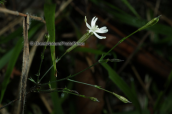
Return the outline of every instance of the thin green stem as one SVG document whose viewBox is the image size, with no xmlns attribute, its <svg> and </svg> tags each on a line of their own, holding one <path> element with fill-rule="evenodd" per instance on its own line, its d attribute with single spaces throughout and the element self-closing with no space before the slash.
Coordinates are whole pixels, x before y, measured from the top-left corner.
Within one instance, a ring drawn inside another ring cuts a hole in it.
<svg viewBox="0 0 172 114">
<path fill-rule="evenodd" d="M 73 80 L 69 79 L 66 79 L 69 81 L 82 84 L 94 87 L 98 89 L 100 89 L 110 93 L 112 94 L 114 93 L 109 91 L 105 89 L 104 89 L 99 86 L 86 83 Z"/>
<path fill-rule="evenodd" d="M 98 62 L 95 63 L 87 68 L 71 76 L 68 77 L 71 78 L 85 71 L 98 64 L 100 63 Z"/>
<path fill-rule="evenodd" d="M 104 60 L 102 59 L 109 54 L 117 45 L 121 43 L 126 39 L 134 34 L 140 30 L 137 30 L 135 31 L 126 37 L 125 37 L 118 42 L 114 47 L 110 49 L 107 53 L 102 56 L 100 60 Z"/>
<path fill-rule="evenodd" d="M 44 74 L 41 78 L 38 83 L 42 82 L 41 81 L 45 76 L 51 69 L 53 66 L 53 64 Z"/>
<path fill-rule="evenodd" d="M 42 82 L 41 81 L 45 76 L 51 69 L 52 67 L 53 69 L 53 64 L 44 74 L 41 78 L 38 83 Z M 60 58 L 56 58 L 56 63 L 58 63 L 61 59 L 67 52 L 65 52 Z"/>
<path fill-rule="evenodd" d="M 61 59 L 67 52 L 65 52 L 60 58 L 56 58 L 56 63 L 58 63 Z"/>
<path fill-rule="evenodd" d="M 53 81 L 47 83 L 41 84 L 40 85 L 40 86 L 47 85 L 51 83 L 53 83 L 61 81 L 66 80 L 75 76 L 85 71 L 98 64 L 100 63 L 98 62 L 96 62 L 96 63 L 81 71 L 73 75 L 71 75 L 65 78 Z"/>
<path fill-rule="evenodd" d="M 44 54 L 46 47 L 46 45 L 45 45 L 42 53 L 41 54 L 41 61 L 39 69 L 37 75 L 36 73 L 37 78 L 37 82 L 39 82 L 40 71 L 41 69 L 42 63 L 44 58 Z M 45 36 L 47 35 L 44 36 L 48 39 L 47 40 L 46 42 L 50 41 L 49 40 L 49 35 Z"/>
<path fill-rule="evenodd" d="M 61 92 L 71 94 L 78 96 L 81 96 L 78 94 L 76 94 L 69 91 L 62 90 L 58 90 L 58 88 L 53 89 L 43 90 L 39 90 L 39 92 L 43 92 L 48 93 L 57 91 L 55 92 Z"/>
<path fill-rule="evenodd" d="M 49 89 L 47 90 L 39 90 L 39 93 L 43 92 L 44 93 L 56 92 L 54 91 L 58 92 L 63 92 L 63 90 L 51 89 L 53 90 Z"/>
<path fill-rule="evenodd" d="M 91 100 L 95 102 L 99 102 L 97 98 L 93 97 L 88 97 L 84 95 L 82 95 L 78 93 L 77 94 L 66 88 L 65 88 L 62 90 L 58 90 L 58 88 L 54 88 L 56 89 L 43 90 L 39 90 L 39 92 L 49 92 L 47 93 L 57 91 L 57 92 L 61 92 L 69 94 L 71 94 L 81 97 L 85 98 L 89 98 Z"/>
<path fill-rule="evenodd" d="M 119 95 L 115 93 L 102 88 L 99 86 L 86 83 L 73 80 L 69 79 L 66 80 L 71 81 L 77 83 L 83 84 L 94 87 L 101 90 L 105 91 L 114 95 L 120 100 L 125 103 L 132 103 L 130 101 L 122 96 Z M 93 101 L 97 101 L 94 97 L 93 100 Z"/>
<path fill-rule="evenodd" d="M 95 85 L 90 84 L 82 82 L 76 81 L 75 80 L 67 79 L 67 80 L 72 82 L 84 84 L 90 86 L 95 87 Z"/>
</svg>

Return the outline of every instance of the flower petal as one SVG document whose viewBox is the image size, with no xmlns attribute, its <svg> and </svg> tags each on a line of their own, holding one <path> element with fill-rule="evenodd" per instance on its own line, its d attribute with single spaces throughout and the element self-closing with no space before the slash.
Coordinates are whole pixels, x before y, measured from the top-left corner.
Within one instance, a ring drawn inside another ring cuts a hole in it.
<svg viewBox="0 0 172 114">
<path fill-rule="evenodd" d="M 107 33 L 108 31 L 107 27 L 101 27 L 101 28 L 95 31 L 95 32 L 100 33 Z"/>
<path fill-rule="evenodd" d="M 93 17 L 91 21 L 91 28 L 95 19 L 95 17 Z"/>
<path fill-rule="evenodd" d="M 86 25 L 90 30 L 91 28 L 91 27 L 86 21 Z"/>
<path fill-rule="evenodd" d="M 94 27 L 96 22 L 98 18 L 94 17 L 93 18 L 91 22 L 91 27 Z"/>
<path fill-rule="evenodd" d="M 96 37 L 100 39 L 106 39 L 106 37 L 104 36 L 100 36 L 95 32 L 93 32 Z"/>
</svg>

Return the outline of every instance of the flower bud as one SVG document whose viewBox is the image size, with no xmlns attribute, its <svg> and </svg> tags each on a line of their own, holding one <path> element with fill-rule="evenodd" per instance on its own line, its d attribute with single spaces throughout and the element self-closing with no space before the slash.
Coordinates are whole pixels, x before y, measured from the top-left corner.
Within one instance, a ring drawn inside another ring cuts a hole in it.
<svg viewBox="0 0 172 114">
<path fill-rule="evenodd" d="M 120 100 L 125 103 L 133 103 L 131 102 L 127 99 L 126 98 L 115 93 L 112 94 L 114 95 Z"/>
<path fill-rule="evenodd" d="M 147 28 L 152 26 L 156 24 L 158 22 L 161 15 L 157 17 L 148 22 L 147 24 L 142 27 L 137 30 L 140 31 Z"/>
<path fill-rule="evenodd" d="M 95 102 L 99 102 L 97 98 L 94 97 L 90 97 L 89 99 Z"/>
</svg>

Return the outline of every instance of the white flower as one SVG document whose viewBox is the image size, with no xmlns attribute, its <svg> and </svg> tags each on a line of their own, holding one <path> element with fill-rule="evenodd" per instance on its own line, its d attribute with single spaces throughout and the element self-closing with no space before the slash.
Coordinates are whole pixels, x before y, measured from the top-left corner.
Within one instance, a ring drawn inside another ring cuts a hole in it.
<svg viewBox="0 0 172 114">
<path fill-rule="evenodd" d="M 98 28 L 98 25 L 97 27 L 96 22 L 98 18 L 94 17 L 93 18 L 91 22 L 91 27 L 87 22 L 86 15 L 85 17 L 85 21 L 86 25 L 89 29 L 89 34 L 90 32 L 94 33 L 95 36 L 100 39 L 106 39 L 106 37 L 104 36 L 100 36 L 96 33 L 107 33 L 108 31 L 107 27 L 103 26 L 105 27 Z"/>
</svg>

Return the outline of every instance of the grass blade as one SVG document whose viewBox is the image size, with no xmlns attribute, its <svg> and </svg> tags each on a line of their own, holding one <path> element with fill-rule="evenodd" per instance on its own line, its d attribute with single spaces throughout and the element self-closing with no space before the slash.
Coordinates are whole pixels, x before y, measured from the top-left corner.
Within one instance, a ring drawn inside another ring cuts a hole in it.
<svg viewBox="0 0 172 114">
<path fill-rule="evenodd" d="M 14 50 L 15 49 L 12 49 L 4 55 L 0 60 L 0 69 L 2 69 L 8 62 L 9 61 Z"/>
<path fill-rule="evenodd" d="M 20 39 L 14 48 L 14 51 L 12 53 L 13 58 L 11 59 L 10 60 L 8 64 L 5 76 L 4 80 L 1 85 L 1 91 L 0 104 L 2 100 L 7 86 L 9 82 L 9 79 L 15 64 L 20 53 L 22 49 L 22 43 L 23 39 Z"/>
<path fill-rule="evenodd" d="M 131 11 L 136 17 L 140 18 L 140 17 L 136 11 L 127 0 L 122 0 L 122 1 Z"/>
<path fill-rule="evenodd" d="M 52 42 L 55 42 L 55 11 L 56 5 L 51 3 L 46 2 L 44 5 L 44 13 L 46 22 L 46 26 L 49 34 L 50 36 L 50 40 L 48 41 Z M 51 44 L 50 48 L 51 52 L 51 56 L 54 68 L 55 73 L 53 74 L 57 77 L 56 63 L 55 58 L 55 46 L 52 46 Z"/>
<path fill-rule="evenodd" d="M 129 101 L 131 101 L 139 112 L 141 112 L 141 108 L 139 102 L 137 98 L 137 95 L 136 97 L 134 93 L 133 95 L 133 92 L 125 82 L 122 78 L 120 78 L 116 72 L 107 64 L 105 63 L 101 63 L 104 68 L 108 71 L 109 77 L 118 87 L 119 88 L 120 88 L 123 93 L 124 91 L 124 94 L 128 97 Z"/>
<path fill-rule="evenodd" d="M 63 111 L 61 104 L 62 103 L 60 98 L 58 94 L 58 92 L 53 92 L 52 91 L 51 96 L 53 103 L 54 109 L 53 113 L 56 114 L 64 114 Z M 56 79 L 54 76 L 54 72 L 52 68 L 51 73 L 51 81 L 57 80 Z M 53 83 L 51 84 L 52 88 L 57 88 L 57 84 L 55 83 Z"/>
</svg>

